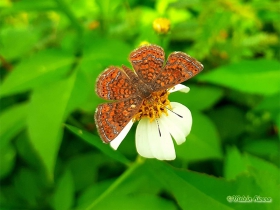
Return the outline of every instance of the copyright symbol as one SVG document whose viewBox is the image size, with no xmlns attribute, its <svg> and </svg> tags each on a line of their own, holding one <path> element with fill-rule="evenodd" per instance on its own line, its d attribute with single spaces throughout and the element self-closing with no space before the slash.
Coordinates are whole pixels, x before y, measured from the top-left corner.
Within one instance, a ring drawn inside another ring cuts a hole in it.
<svg viewBox="0 0 280 210">
<path fill-rule="evenodd" d="M 232 196 L 228 196 L 226 197 L 227 201 L 231 203 L 233 200 Z"/>
</svg>

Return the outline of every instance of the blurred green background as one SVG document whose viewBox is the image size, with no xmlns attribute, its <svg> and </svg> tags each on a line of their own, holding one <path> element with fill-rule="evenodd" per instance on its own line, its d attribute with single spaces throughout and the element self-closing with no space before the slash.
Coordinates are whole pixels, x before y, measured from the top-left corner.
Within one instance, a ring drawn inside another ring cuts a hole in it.
<svg viewBox="0 0 280 210">
<path fill-rule="evenodd" d="M 0 5 L 0 72 L 1 78 L 0 99 L 0 176 L 1 180 L 0 209 L 52 209 L 56 210 L 79 209 L 218 209 L 280 209 L 279 152 L 280 62 L 279 34 L 280 4 L 277 0 L 121 0 L 47 0 L 42 1 L 28 0 L 1 0 Z M 191 110 L 193 117 L 193 128 L 185 143 L 176 147 L 177 159 L 172 161 L 145 160 L 137 157 L 135 146 L 135 125 L 117 151 L 113 151 L 110 146 L 102 143 L 96 131 L 93 118 L 96 105 L 102 102 L 94 92 L 96 76 L 110 65 L 119 66 L 123 64 L 129 66 L 128 54 L 144 41 L 162 46 L 167 56 L 171 51 L 183 51 L 202 62 L 205 68 L 199 75 L 184 83 L 192 89 L 189 94 L 175 93 L 170 96 L 170 100 L 182 103 Z M 252 203 L 228 202 L 227 197 L 233 195 L 271 197 L 272 203 Z M 153 22 L 162 16 L 170 21 L 170 30 L 166 33 L 159 33 L 153 29 Z"/>
</svg>

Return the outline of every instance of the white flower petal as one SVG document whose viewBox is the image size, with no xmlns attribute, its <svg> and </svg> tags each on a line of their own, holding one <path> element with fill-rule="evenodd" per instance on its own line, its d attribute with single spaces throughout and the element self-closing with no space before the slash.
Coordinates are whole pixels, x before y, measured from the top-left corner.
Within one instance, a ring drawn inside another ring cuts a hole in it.
<svg viewBox="0 0 280 210">
<path fill-rule="evenodd" d="M 150 122 L 148 118 L 144 118 L 142 119 L 141 119 L 137 126 L 136 131 L 136 148 L 138 153 L 142 156 L 148 158 L 152 158 L 154 157 L 150 148 L 149 142 L 148 139 L 150 135 L 148 131 Z"/>
<path fill-rule="evenodd" d="M 168 112 L 168 116 L 164 115 L 161 116 L 159 120 L 162 124 L 165 130 L 168 130 L 169 132 L 173 137 L 177 143 L 177 144 L 181 144 L 186 141 L 186 137 L 184 133 L 181 129 L 181 128 L 177 126 L 177 122 L 172 118 L 168 117 L 171 115 L 173 115 L 173 113 L 169 111 Z"/>
<path fill-rule="evenodd" d="M 131 128 L 133 124 L 133 122 L 131 119 L 130 121 L 119 134 L 115 139 L 110 142 L 110 146 L 115 150 L 117 150 L 117 148 L 118 148 L 120 144 L 123 140 Z"/>
<path fill-rule="evenodd" d="M 148 118 L 145 118 L 141 119 L 137 127 L 136 134 L 136 148 L 138 153 L 142 156 L 148 158 L 156 158 L 160 160 L 174 160 L 176 157 L 175 151 L 172 139 L 169 133 L 164 127 L 161 123 L 156 121 L 150 122 Z"/>
<path fill-rule="evenodd" d="M 177 143 L 178 144 L 182 144 L 185 140 L 185 138 L 183 139 L 181 133 L 183 133 L 185 137 L 190 133 L 192 125 L 192 116 L 190 111 L 188 108 L 181 104 L 176 102 L 171 102 L 171 105 L 173 109 L 171 113 L 171 111 L 168 111 L 168 122 L 165 119 L 163 122 L 164 126 L 168 125 L 170 127 L 169 131 L 174 138 Z M 174 126 L 169 124 L 171 121 L 174 125 Z M 174 128 L 175 125 L 177 128 Z M 180 132 L 177 131 L 180 130 Z M 177 132 L 179 133 L 174 133 Z"/>
<path fill-rule="evenodd" d="M 174 160 L 176 157 L 175 149 L 174 146 L 173 141 L 170 134 L 167 129 L 166 130 L 160 121 L 158 121 L 159 125 L 159 130 L 160 128 L 161 135 L 159 139 L 160 140 L 159 145 L 160 145 L 162 154 L 161 155 L 163 158 L 160 160 Z"/>
<path fill-rule="evenodd" d="M 190 91 L 190 88 L 186 86 L 181 84 L 177 84 L 177 85 L 173 87 L 173 88 L 168 91 L 170 93 L 178 91 L 182 92 L 187 93 Z"/>
<path fill-rule="evenodd" d="M 162 153 L 160 145 L 160 142 L 159 137 L 160 139 L 157 123 L 156 125 L 156 121 L 152 121 L 154 122 L 149 122 L 148 129 L 148 138 L 145 140 L 149 142 L 148 143 L 152 152 L 154 158 L 160 159 L 161 160 L 163 158 L 161 154 Z"/>
</svg>

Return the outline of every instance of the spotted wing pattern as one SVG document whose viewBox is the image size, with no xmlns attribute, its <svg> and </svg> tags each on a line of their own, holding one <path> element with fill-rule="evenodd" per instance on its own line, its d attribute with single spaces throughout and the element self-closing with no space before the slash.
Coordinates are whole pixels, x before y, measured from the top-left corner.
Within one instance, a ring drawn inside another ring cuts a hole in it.
<svg viewBox="0 0 280 210">
<path fill-rule="evenodd" d="M 156 91 L 161 90 L 165 90 L 189 79 L 197 74 L 203 70 L 203 65 L 195 59 L 186 54 L 182 52 L 174 52 L 169 55 L 167 62 L 164 68 L 159 74 L 155 80 L 153 86 L 153 90 Z"/>
<path fill-rule="evenodd" d="M 138 76 L 144 83 L 148 84 L 152 82 L 156 77 L 162 69 L 165 57 L 164 51 L 161 47 L 154 45 L 146 45 L 148 46 L 143 46 L 135 50 L 130 54 L 129 58 L 132 65 Z"/>
<path fill-rule="evenodd" d="M 106 100 L 118 100 L 115 102 L 110 102 L 99 105 L 96 110 L 95 115 L 95 122 L 100 136 L 104 143 L 108 143 L 115 139 L 138 111 L 146 97 L 144 93 L 157 92 L 155 91 L 165 90 L 185 81 L 194 76 L 203 70 L 203 65 L 199 62 L 185 53 L 179 52 L 175 52 L 170 55 L 164 68 L 163 69 L 164 59 L 164 52 L 161 47 L 154 45 L 139 47 L 131 53 L 129 58 L 136 73 L 123 66 L 124 71 L 116 67 L 110 67 L 100 74 L 96 83 L 96 91 L 97 95 Z M 147 86 L 142 86 L 144 82 Z"/>
<path fill-rule="evenodd" d="M 135 88 L 131 83 L 129 79 L 123 71 L 117 67 L 111 66 L 101 73 L 97 79 L 96 86 L 95 90 L 98 96 L 106 100 L 119 100 L 127 98 L 129 98 L 134 94 L 135 94 L 137 90 Z"/>
<path fill-rule="evenodd" d="M 98 106 L 95 113 L 95 121 L 100 136 L 103 141 L 103 142 L 108 143 L 114 139 L 115 139 L 128 123 L 136 113 L 139 109 L 143 101 L 140 96 L 136 96 L 136 97 L 123 100 L 123 101 L 109 103 L 105 103 Z"/>
</svg>

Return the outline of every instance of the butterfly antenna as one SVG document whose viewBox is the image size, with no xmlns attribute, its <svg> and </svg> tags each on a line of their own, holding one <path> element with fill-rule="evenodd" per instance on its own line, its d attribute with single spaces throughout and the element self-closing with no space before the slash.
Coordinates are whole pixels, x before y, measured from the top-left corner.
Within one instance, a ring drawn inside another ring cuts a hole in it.
<svg viewBox="0 0 280 210">
<path fill-rule="evenodd" d="M 182 118 L 184 117 L 180 115 L 172 110 L 170 110 L 170 109 L 166 107 L 166 109 L 170 111 L 180 117 Z"/>
<path fill-rule="evenodd" d="M 161 137 L 161 133 L 159 125 L 157 118 L 156 120 L 159 133 L 160 138 Z"/>
</svg>

